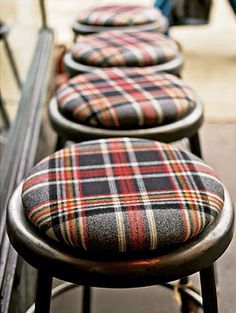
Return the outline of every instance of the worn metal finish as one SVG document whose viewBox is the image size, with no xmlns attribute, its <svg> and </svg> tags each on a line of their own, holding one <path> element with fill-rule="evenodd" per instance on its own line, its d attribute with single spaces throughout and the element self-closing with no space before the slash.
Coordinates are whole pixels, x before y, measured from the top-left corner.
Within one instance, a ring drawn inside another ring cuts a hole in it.
<svg viewBox="0 0 236 313">
<path fill-rule="evenodd" d="M 202 270 L 201 269 L 200 275 L 201 287 L 202 291 L 203 303 L 204 312 L 209 313 L 218 313 L 218 306 L 217 301 L 216 286 L 214 270 L 214 266 L 213 264 L 208 267 Z"/>
<path fill-rule="evenodd" d="M 59 135 L 61 137 L 67 140 L 78 142 L 95 139 L 118 137 L 130 137 L 152 139 L 168 143 L 182 139 L 186 137 L 190 138 L 196 134 L 203 122 L 203 109 L 200 101 L 198 101 L 196 107 L 186 116 L 180 120 L 166 125 L 142 129 L 141 128 L 132 130 L 113 130 L 98 128 L 77 123 L 66 118 L 59 111 L 56 99 L 54 97 L 49 105 L 49 116 L 52 126 Z"/>
<path fill-rule="evenodd" d="M 98 69 L 100 69 L 103 67 L 98 67 L 94 66 L 86 65 L 73 60 L 71 51 L 70 51 L 65 54 L 63 62 L 64 62 L 64 67 L 71 77 L 75 76 L 79 74 L 92 72 Z M 147 68 L 150 68 L 158 72 L 165 72 L 170 73 L 174 75 L 180 76 L 183 65 L 183 57 L 182 53 L 179 52 L 174 59 L 162 64 L 150 66 Z M 125 70 L 129 69 L 131 67 L 122 67 L 121 65 L 120 69 Z"/>
<path fill-rule="evenodd" d="M 49 64 L 52 54 L 52 48 L 53 38 L 52 31 L 48 29 L 42 29 L 39 34 L 38 40 L 32 62 L 23 88 L 21 97 L 16 114 L 17 118 L 11 127 L 8 136 L 8 141 L 5 147 L 2 159 L 0 173 L 1 178 L 0 193 L 1 204 L 0 209 L 0 257 L 1 269 L 0 273 L 1 299 L 1 312 L 6 313 L 8 310 L 10 300 L 17 261 L 17 254 L 10 244 L 7 236 L 5 230 L 6 208 L 10 197 L 15 187 L 28 173 L 34 163 L 40 130 L 41 118 L 41 110 L 44 104 L 45 95 L 47 90 L 48 76 L 50 68 Z"/>
<path fill-rule="evenodd" d="M 68 246 L 64 246 L 42 235 L 29 223 L 24 214 L 21 201 L 21 191 L 22 185 L 19 185 L 11 200 L 8 211 L 8 231 L 11 242 L 21 256 L 29 263 L 36 268 L 45 270 L 51 276 L 78 284 L 93 286 L 97 287 L 120 288 L 138 287 L 158 284 L 171 281 L 185 277 L 194 273 L 200 271 L 214 263 L 222 254 L 230 243 L 233 234 L 234 216 L 233 208 L 227 191 L 225 191 L 225 202 L 223 211 L 219 218 L 201 234 L 196 238 L 180 246 L 166 251 L 162 251 L 157 254 L 153 253 L 141 256 L 135 256 L 127 258 L 115 256 L 91 256 Z"/>
</svg>

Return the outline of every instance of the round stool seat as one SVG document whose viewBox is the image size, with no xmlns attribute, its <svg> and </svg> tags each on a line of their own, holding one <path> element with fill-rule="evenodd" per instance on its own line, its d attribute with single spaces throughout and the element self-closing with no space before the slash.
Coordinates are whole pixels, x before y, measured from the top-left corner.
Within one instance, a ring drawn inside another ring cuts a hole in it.
<svg viewBox="0 0 236 313">
<path fill-rule="evenodd" d="M 151 140 L 124 138 L 115 138 L 84 142 L 56 152 L 43 160 L 31 170 L 29 177 L 25 180 L 22 191 L 22 200 L 25 213 L 31 224 L 35 226 L 41 234 L 64 245 L 68 245 L 79 251 L 83 251 L 102 256 L 107 253 L 111 256 L 118 254 L 129 256 L 137 252 L 143 254 L 176 246 L 197 236 L 215 222 L 221 213 L 224 201 L 224 189 L 217 176 L 211 168 L 200 159 L 190 153 Z"/>
<path fill-rule="evenodd" d="M 147 68 L 143 69 L 135 68 L 124 70 L 116 68 L 98 70 L 93 73 L 89 73 L 76 76 L 67 82 L 57 91 L 56 96 L 59 112 L 66 118 L 77 123 L 99 128 L 114 129 L 114 130 L 148 128 L 175 122 L 190 114 L 195 108 L 197 104 L 197 97 L 191 88 L 184 82 L 178 78 L 169 74 L 159 73 Z"/>
<path fill-rule="evenodd" d="M 132 31 L 155 31 L 166 32 L 168 24 L 167 20 L 162 14 L 160 10 L 156 8 L 137 5 L 107 5 L 105 6 L 95 7 L 82 12 L 73 26 L 73 31 L 77 34 L 82 34 L 95 33 L 109 30 L 114 29 L 119 29 L 123 31 L 127 30 Z"/>
<path fill-rule="evenodd" d="M 159 33 L 137 32 L 133 33 L 131 32 L 111 31 L 88 36 L 84 39 L 78 41 L 64 57 L 64 64 L 66 69 L 72 77 L 73 76 L 79 73 L 94 71 L 96 68 L 119 67 L 125 68 L 130 67 L 153 67 L 157 71 L 162 71 L 171 72 L 175 74 L 179 74 L 183 61 L 182 55 L 179 51 L 177 44 L 171 39 Z"/>
</svg>

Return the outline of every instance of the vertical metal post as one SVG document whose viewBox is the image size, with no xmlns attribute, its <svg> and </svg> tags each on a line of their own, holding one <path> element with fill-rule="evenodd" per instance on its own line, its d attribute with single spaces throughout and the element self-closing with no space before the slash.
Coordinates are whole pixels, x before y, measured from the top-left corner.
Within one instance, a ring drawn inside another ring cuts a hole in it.
<svg viewBox="0 0 236 313">
<path fill-rule="evenodd" d="M 200 143 L 198 131 L 197 133 L 190 137 L 189 140 L 191 152 L 197 156 L 201 158 L 202 158 L 202 155 Z"/>
<path fill-rule="evenodd" d="M 47 22 L 47 17 L 45 5 L 45 0 L 39 0 L 40 9 L 41 13 L 42 25 L 43 28 L 47 28 L 48 27 Z"/>
<path fill-rule="evenodd" d="M 218 309 L 217 298 L 216 288 L 214 270 L 214 265 L 212 265 L 207 268 L 201 271 L 200 273 L 201 287 L 202 293 L 203 305 L 204 313 L 218 313 Z"/>
<path fill-rule="evenodd" d="M 189 307 L 188 303 L 189 299 L 187 295 L 183 292 L 180 292 L 181 298 L 181 313 L 189 313 Z M 185 278 L 180 279 L 180 284 L 181 286 L 186 285 L 188 284 L 189 280 L 189 278 L 187 277 L 183 277 Z"/>
<path fill-rule="evenodd" d="M 50 311 L 51 289 L 52 291 L 52 277 L 50 276 L 46 273 L 42 271 L 39 271 L 38 274 L 37 287 L 36 294 L 35 309 L 35 313 L 49 313 Z"/>
<path fill-rule="evenodd" d="M 83 289 L 83 294 L 82 311 L 84 313 L 90 313 L 91 301 L 91 287 L 87 286 L 84 286 Z"/>
</svg>

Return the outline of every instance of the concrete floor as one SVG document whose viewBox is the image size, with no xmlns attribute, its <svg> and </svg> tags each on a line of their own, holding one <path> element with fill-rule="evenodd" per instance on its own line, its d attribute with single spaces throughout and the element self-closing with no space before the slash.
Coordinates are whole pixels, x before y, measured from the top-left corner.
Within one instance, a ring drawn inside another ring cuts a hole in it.
<svg viewBox="0 0 236 313">
<path fill-rule="evenodd" d="M 186 61 L 183 75 L 184 79 L 194 87 L 204 102 L 205 108 L 205 123 L 200 132 L 204 157 L 207 162 L 213 166 L 230 192 L 232 198 L 236 204 L 236 89 L 235 85 L 236 65 L 236 28 L 235 17 L 229 7 L 226 0 L 215 0 L 211 15 L 211 23 L 205 26 L 193 27 L 179 27 L 172 30 L 171 35 L 181 43 Z M 93 312 L 100 313 L 125 313 L 140 312 L 170 313 L 178 312 L 177 305 L 170 292 L 160 287 L 153 287 L 144 289 L 126 290 L 112 290 L 96 289 L 94 293 Z M 13 26 L 9 37 L 22 78 L 25 77 L 36 39 L 37 29 L 39 25 L 37 1 L 21 0 L 20 4 L 15 0 L 0 0 L 0 17 Z M 236 312 L 236 236 L 227 251 L 218 262 L 219 295 L 220 313 L 226 313 Z M 47 4 L 49 11 L 49 20 L 56 32 L 56 42 L 70 45 L 72 38 L 70 27 L 76 15 L 75 0 L 48 0 Z M 1 66 L 0 85 L 2 93 L 7 102 L 9 112 L 13 119 L 19 94 L 16 87 L 3 50 L 0 45 L 0 62 Z M 53 303 L 51 313 L 79 312 L 80 302 L 79 296 L 80 292 L 79 288 L 62 297 Z M 79 1 L 78 10 L 90 5 L 96 5 L 96 0 Z M 145 3 L 151 3 L 151 1 L 140 0 L 134 2 Z M 103 0 L 98 3 L 108 3 L 112 0 Z"/>
</svg>

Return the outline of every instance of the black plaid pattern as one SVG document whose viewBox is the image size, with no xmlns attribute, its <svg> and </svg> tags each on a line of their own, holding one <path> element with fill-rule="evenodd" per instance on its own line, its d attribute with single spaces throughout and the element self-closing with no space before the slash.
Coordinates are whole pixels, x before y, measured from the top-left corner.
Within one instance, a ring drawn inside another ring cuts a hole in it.
<svg viewBox="0 0 236 313">
<path fill-rule="evenodd" d="M 88 10 L 82 12 L 80 16 L 78 17 L 78 21 L 83 24 L 97 26 L 129 26 L 140 25 L 155 22 L 163 18 L 160 10 L 152 7 L 148 7 L 135 5 L 106 5 L 108 6 L 103 6 L 92 8 Z"/>
<path fill-rule="evenodd" d="M 159 33 L 143 32 L 132 32 L 110 31 L 86 36 L 86 38 L 79 40 L 75 46 L 71 50 L 73 60 L 86 65 L 101 67 L 112 67 L 119 66 L 121 67 L 138 66 L 142 67 L 162 64 L 174 59 L 178 53 L 178 48 L 175 42 L 171 39 L 164 35 Z"/>
<path fill-rule="evenodd" d="M 217 176 L 211 168 L 200 159 L 189 153 L 179 150 L 168 145 L 148 140 L 124 138 L 91 141 L 74 145 L 53 154 L 42 161 L 32 170 L 23 187 L 22 198 L 26 216 L 40 231 L 54 240 L 92 253 L 132 253 L 137 251 L 146 252 L 174 246 L 195 237 L 215 221 L 222 209 L 224 200 L 223 188 Z"/>
<path fill-rule="evenodd" d="M 60 112 L 68 118 L 82 124 L 103 128 L 116 129 L 134 129 L 152 127 L 169 123 L 180 119 L 184 116 L 190 113 L 196 104 L 196 97 L 193 91 L 186 83 L 172 75 L 156 73 L 153 69 L 145 69 L 135 68 L 127 70 L 122 70 L 117 68 L 109 69 L 97 70 L 96 72 L 80 75 L 71 79 L 58 90 L 56 95 Z"/>
</svg>

